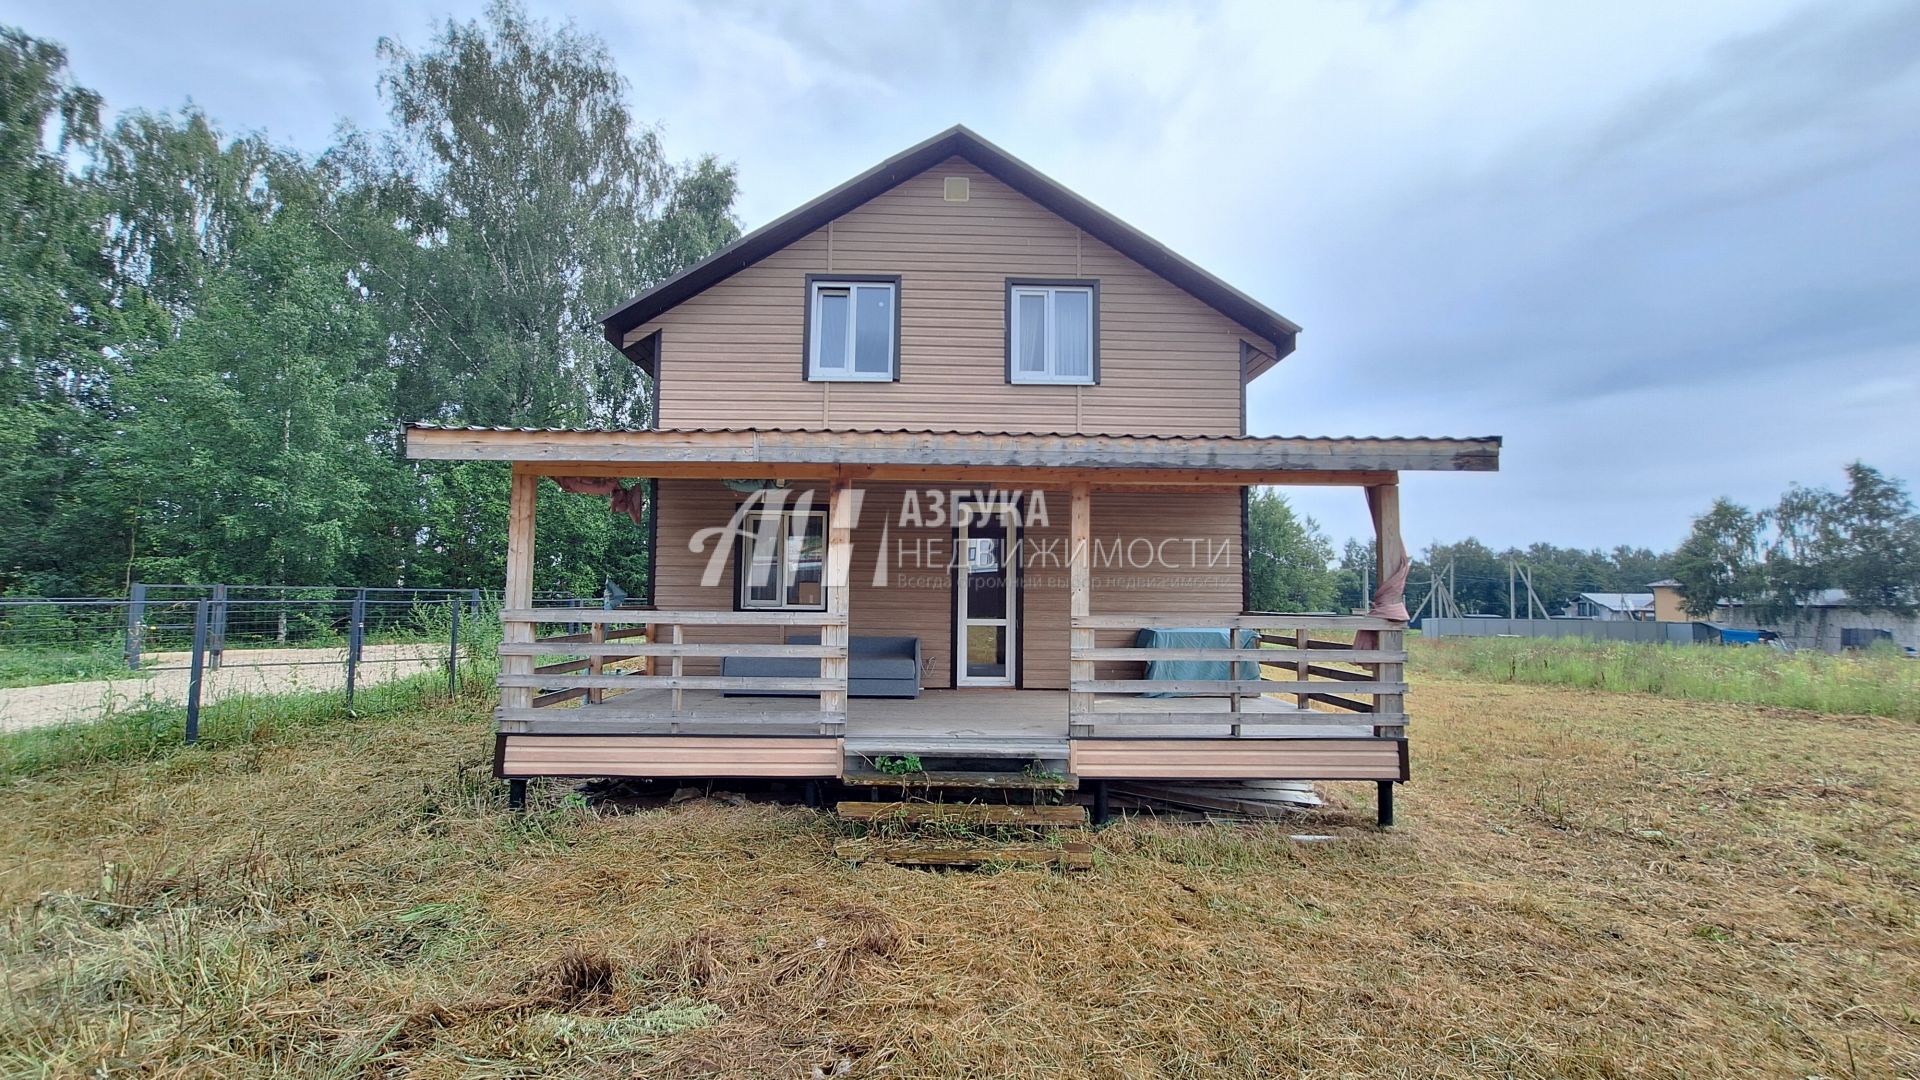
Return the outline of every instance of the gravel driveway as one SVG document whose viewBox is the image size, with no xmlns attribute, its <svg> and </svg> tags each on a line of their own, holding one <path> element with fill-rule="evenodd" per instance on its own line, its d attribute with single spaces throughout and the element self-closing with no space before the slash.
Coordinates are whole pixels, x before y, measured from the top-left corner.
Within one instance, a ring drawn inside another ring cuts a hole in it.
<svg viewBox="0 0 1920 1080">
<path fill-rule="evenodd" d="M 111 708 L 124 708 L 148 700 L 184 705 L 187 695 L 191 654 L 187 652 L 160 652 L 143 656 L 144 676 L 129 671 L 126 678 L 0 689 L 0 732 L 95 719 Z M 336 690 L 345 688 L 345 648 L 303 649 L 227 650 L 220 670 L 209 670 L 204 678 L 202 703 L 249 694 Z M 355 683 L 362 688 L 430 670 L 445 670 L 447 647 L 443 644 L 364 645 Z"/>
</svg>

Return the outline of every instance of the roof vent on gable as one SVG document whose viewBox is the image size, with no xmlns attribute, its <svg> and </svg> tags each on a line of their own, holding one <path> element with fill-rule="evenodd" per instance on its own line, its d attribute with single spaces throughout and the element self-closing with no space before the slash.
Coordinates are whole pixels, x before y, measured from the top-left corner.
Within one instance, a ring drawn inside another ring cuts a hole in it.
<svg viewBox="0 0 1920 1080">
<path fill-rule="evenodd" d="M 944 179 L 944 201 L 952 203 L 962 203 L 970 200 L 970 178 L 963 176 L 949 176 Z"/>
</svg>

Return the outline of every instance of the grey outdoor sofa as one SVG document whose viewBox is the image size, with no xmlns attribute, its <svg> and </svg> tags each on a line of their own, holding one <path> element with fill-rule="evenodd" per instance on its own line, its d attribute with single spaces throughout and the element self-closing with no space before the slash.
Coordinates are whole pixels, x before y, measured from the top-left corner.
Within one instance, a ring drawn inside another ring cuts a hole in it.
<svg viewBox="0 0 1920 1080">
<path fill-rule="evenodd" d="M 921 650 L 917 636 L 853 636 L 849 645 L 849 696 L 858 697 L 918 698 L 920 691 Z M 820 660 L 808 658 L 746 657 L 729 656 L 722 660 L 723 677 L 795 678 L 818 678 L 820 673 Z M 808 691 L 727 691 L 725 696 L 818 696 Z M 790 645 L 818 645 L 819 634 L 794 634 L 787 640 Z"/>
</svg>

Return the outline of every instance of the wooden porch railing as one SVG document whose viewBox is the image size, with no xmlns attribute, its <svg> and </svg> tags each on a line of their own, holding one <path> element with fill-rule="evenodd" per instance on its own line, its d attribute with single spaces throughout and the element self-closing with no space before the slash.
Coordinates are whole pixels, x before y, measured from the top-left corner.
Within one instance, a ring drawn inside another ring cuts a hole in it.
<svg viewBox="0 0 1920 1080">
<path fill-rule="evenodd" d="M 819 733 L 831 735 L 845 732 L 848 668 L 844 613 L 779 611 L 670 611 L 631 609 L 518 608 L 503 611 L 504 639 L 500 647 L 502 703 L 496 715 L 501 732 L 588 734 L 600 731 L 632 730 L 633 723 L 659 724 L 671 735 L 702 722 L 794 724 L 803 714 L 790 710 L 715 714 L 686 709 L 685 691 L 697 690 L 819 693 Z M 737 677 L 683 674 L 686 659 L 734 657 L 820 658 L 822 671 L 818 677 Z M 822 644 L 785 644 L 758 642 L 687 642 L 687 627 L 820 628 Z M 588 632 L 538 637 L 539 626 L 588 625 Z M 665 690 L 669 697 L 625 704 L 619 700 L 634 691 Z M 637 670 L 608 667 L 635 660 L 645 665 Z M 583 699 L 590 709 L 558 708 Z M 557 662 L 535 666 L 539 657 L 565 657 Z"/>
<path fill-rule="evenodd" d="M 1366 616 L 1330 616 L 1257 613 L 1228 618 L 1204 615 L 1073 615 L 1071 623 L 1069 732 L 1074 738 L 1125 734 L 1124 726 L 1227 725 L 1236 737 L 1244 725 L 1321 727 L 1352 726 L 1356 735 L 1397 736 L 1405 734 L 1404 624 Z M 1102 630 L 1137 630 L 1154 627 L 1218 627 L 1233 646 L 1204 648 L 1096 647 L 1095 633 Z M 1152 660 L 1229 662 L 1226 679 L 1149 680 L 1143 664 Z M 1140 663 L 1140 674 L 1120 678 L 1095 676 L 1102 662 Z M 1270 709 L 1266 695 L 1288 695 L 1299 711 Z M 1354 635 L 1369 630 L 1378 641 L 1371 648 L 1355 648 Z M 1258 663 L 1259 678 L 1241 678 L 1240 664 Z M 1258 632 L 1256 646 L 1239 646 L 1248 631 Z M 1176 699 L 1148 699 L 1152 694 L 1178 694 Z"/>
</svg>

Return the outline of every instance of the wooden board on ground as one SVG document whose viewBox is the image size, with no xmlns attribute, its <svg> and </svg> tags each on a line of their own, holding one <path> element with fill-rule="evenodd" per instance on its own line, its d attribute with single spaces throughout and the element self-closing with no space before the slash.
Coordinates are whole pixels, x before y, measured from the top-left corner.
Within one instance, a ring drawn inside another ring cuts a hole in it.
<svg viewBox="0 0 1920 1080">
<path fill-rule="evenodd" d="M 841 781 L 848 786 L 886 788 L 905 788 L 911 790 L 934 788 L 958 788 L 1051 791 L 1075 790 L 1078 786 L 1077 777 L 1057 775 L 1035 775 L 1025 772 L 973 771 L 934 771 L 899 774 L 888 773 L 873 769 L 849 768 Z"/>
<path fill-rule="evenodd" d="M 944 821 L 982 825 L 1014 825 L 1060 827 L 1083 826 L 1087 821 L 1086 809 L 1078 805 L 1020 805 L 981 803 L 953 803 L 842 801 L 835 806 L 838 815 L 847 820 L 882 823 L 901 822 L 923 823 Z"/>
<path fill-rule="evenodd" d="M 835 844 L 835 855 L 850 862 L 879 861 L 908 866 L 946 866 L 959 867 L 1001 864 L 1032 865 L 1051 865 L 1070 870 L 1090 869 L 1093 863 L 1092 844 L 1076 841 L 1057 846 L 964 845 L 911 842 L 883 843 L 849 840 Z"/>
</svg>

